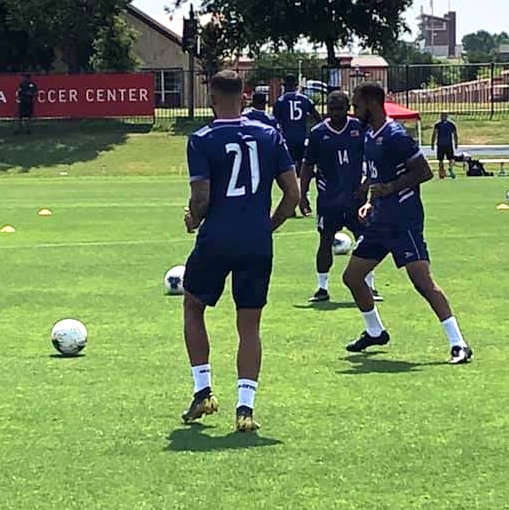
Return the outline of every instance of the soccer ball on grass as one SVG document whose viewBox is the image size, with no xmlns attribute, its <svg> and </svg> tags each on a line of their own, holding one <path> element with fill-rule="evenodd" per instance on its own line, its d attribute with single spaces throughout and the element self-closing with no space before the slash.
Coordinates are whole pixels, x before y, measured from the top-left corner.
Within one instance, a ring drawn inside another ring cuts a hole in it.
<svg viewBox="0 0 509 510">
<path fill-rule="evenodd" d="M 51 340 L 54 347 L 62 354 L 66 356 L 73 356 L 78 354 L 85 347 L 87 340 L 87 331 L 85 326 L 80 321 L 72 319 L 65 319 L 56 323 L 51 332 Z"/>
</svg>

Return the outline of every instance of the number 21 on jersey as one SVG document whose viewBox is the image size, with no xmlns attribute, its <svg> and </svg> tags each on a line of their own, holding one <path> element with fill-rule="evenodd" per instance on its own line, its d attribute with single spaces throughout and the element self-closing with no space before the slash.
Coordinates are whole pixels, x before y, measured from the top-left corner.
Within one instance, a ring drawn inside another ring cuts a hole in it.
<svg viewBox="0 0 509 510">
<path fill-rule="evenodd" d="M 246 185 L 240 186 L 238 184 L 240 171 L 241 171 L 243 159 L 242 147 L 237 143 L 230 143 L 225 145 L 226 154 L 235 153 L 231 177 L 230 178 L 226 194 L 227 197 L 238 197 L 246 195 Z M 260 175 L 258 149 L 256 141 L 249 141 L 244 143 L 247 145 L 249 156 L 249 169 L 251 176 L 251 193 L 255 194 L 258 188 L 260 181 Z"/>
</svg>

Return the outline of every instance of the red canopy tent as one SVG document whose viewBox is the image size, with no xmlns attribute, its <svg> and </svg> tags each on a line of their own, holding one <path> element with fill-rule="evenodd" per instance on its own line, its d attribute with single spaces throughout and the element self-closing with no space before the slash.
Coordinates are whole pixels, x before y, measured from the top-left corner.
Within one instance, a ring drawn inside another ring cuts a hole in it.
<svg viewBox="0 0 509 510">
<path fill-rule="evenodd" d="M 385 109 L 388 116 L 395 120 L 414 120 L 417 122 L 417 126 L 419 143 L 421 144 L 421 127 L 420 116 L 419 112 L 409 109 L 403 106 L 393 102 L 386 101 L 385 105 Z"/>
</svg>

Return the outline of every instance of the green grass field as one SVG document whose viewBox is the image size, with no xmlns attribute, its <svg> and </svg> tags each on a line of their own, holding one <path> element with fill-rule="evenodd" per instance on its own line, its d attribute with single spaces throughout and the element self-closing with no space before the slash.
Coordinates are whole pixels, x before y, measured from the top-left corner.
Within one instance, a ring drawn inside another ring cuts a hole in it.
<svg viewBox="0 0 509 510">
<path fill-rule="evenodd" d="M 312 219 L 293 219 L 276 235 L 274 275 L 263 324 L 264 360 L 255 413 L 263 425 L 258 436 L 232 433 L 236 394 L 234 308 L 228 291 L 215 309 L 209 311 L 214 387 L 220 401 L 220 413 L 191 428 L 180 425 L 179 416 L 191 397 L 192 383 L 182 335 L 181 298 L 163 296 L 162 278 L 168 267 L 185 262 L 194 238 L 184 232 L 181 215 L 187 200 L 183 138 L 163 135 L 68 135 L 6 140 L 0 147 L 0 226 L 9 222 L 18 230 L 13 234 L 0 234 L 0 354 L 2 365 L 0 373 L 0 509 L 178 509 L 182 508 L 341 509 L 509 509 L 508 380 L 507 238 L 509 213 L 495 210 L 509 186 L 507 178 L 461 179 L 426 184 L 423 192 L 427 213 L 427 237 L 437 279 L 446 290 L 476 358 L 472 365 L 452 367 L 445 363 L 449 348 L 437 320 L 389 259 L 377 273 L 378 286 L 387 300 L 379 308 L 393 338 L 389 347 L 364 355 L 347 355 L 343 345 L 363 328 L 360 318 L 339 278 L 347 257 L 336 257 L 331 281 L 332 303 L 311 307 L 306 300 L 315 289 L 314 256 L 317 238 Z M 56 356 L 48 337 L 54 322 L 65 317 L 78 318 L 89 328 L 89 344 L 81 357 L 66 360 Z M 50 207 L 55 215 L 43 219 L 36 214 L 41 207 Z"/>
</svg>

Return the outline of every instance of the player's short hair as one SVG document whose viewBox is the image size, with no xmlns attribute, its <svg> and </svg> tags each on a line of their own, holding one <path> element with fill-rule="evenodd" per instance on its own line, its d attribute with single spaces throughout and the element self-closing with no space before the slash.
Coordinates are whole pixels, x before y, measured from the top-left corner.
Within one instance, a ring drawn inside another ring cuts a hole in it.
<svg viewBox="0 0 509 510">
<path fill-rule="evenodd" d="M 255 105 L 261 106 L 265 106 L 267 102 L 267 99 L 265 94 L 261 92 L 255 92 L 252 97 L 252 104 Z"/>
<path fill-rule="evenodd" d="M 355 88 L 354 93 L 355 94 L 363 98 L 368 99 L 375 100 L 379 105 L 383 107 L 385 102 L 385 92 L 383 88 L 380 84 L 373 82 L 366 82 L 359 85 Z"/>
<path fill-rule="evenodd" d="M 293 87 L 297 86 L 297 78 L 292 74 L 288 74 L 284 79 L 284 85 L 287 87 Z"/>
<path fill-rule="evenodd" d="M 241 95 L 243 90 L 243 82 L 239 74 L 234 71 L 230 70 L 224 70 L 219 72 L 212 76 L 210 84 L 211 91 L 214 92 L 226 95 Z"/>
<path fill-rule="evenodd" d="M 346 104 L 347 109 L 349 109 L 350 105 L 350 100 L 347 94 L 341 91 L 337 90 L 332 92 L 328 95 L 327 99 L 327 103 L 334 101 L 338 101 L 342 102 Z"/>
</svg>

